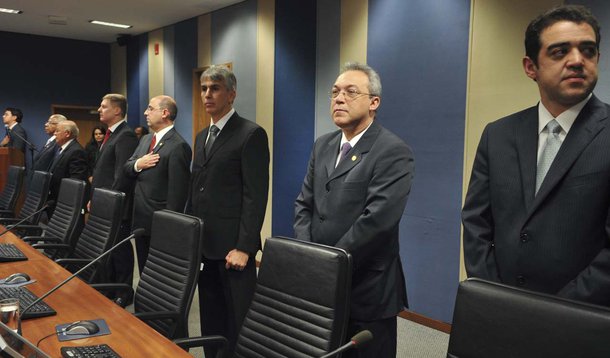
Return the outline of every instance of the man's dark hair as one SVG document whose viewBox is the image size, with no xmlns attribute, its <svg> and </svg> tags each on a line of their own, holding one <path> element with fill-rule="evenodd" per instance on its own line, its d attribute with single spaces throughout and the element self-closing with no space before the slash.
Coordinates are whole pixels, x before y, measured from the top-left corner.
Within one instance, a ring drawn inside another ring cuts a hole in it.
<svg viewBox="0 0 610 358">
<path fill-rule="evenodd" d="M 20 123 L 22 121 L 23 115 L 22 111 L 21 110 L 17 108 L 7 107 L 4 112 L 9 111 L 14 116 L 16 116 L 16 122 Z"/>
<path fill-rule="evenodd" d="M 538 63 L 538 56 L 542 45 L 540 38 L 542 31 L 560 21 L 569 21 L 577 24 L 586 23 L 592 27 L 596 36 L 596 45 L 598 52 L 601 39 L 600 28 L 598 21 L 586 7 L 578 5 L 562 5 L 547 11 L 531 21 L 526 30 L 525 35 L 525 50 L 526 56 L 530 58 L 537 67 Z"/>
</svg>

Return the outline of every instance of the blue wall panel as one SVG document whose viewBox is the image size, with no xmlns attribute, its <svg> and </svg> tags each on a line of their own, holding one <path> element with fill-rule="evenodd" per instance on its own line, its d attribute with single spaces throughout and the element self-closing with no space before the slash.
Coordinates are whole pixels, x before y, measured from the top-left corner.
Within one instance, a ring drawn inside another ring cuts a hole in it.
<svg viewBox="0 0 610 358">
<path fill-rule="evenodd" d="M 51 104 L 90 106 L 98 107 L 101 97 L 110 89 L 110 48 L 108 44 L 5 32 L 0 32 L 0 42 L 3 48 L 3 54 L 0 58 L 0 67 L 2 71 L 2 84 L 0 88 L 0 106 L 3 114 L 6 107 L 18 107 L 24 112 L 23 125 L 27 131 L 30 141 L 38 147 L 44 145 L 48 137 L 44 132 L 44 124 L 51 113 Z"/>
<path fill-rule="evenodd" d="M 174 91 L 175 99 L 178 105 L 179 113 L 177 120 L 175 122 L 175 128 L 184 138 L 189 143 L 193 146 L 192 139 L 192 115 L 193 110 L 192 103 L 192 81 L 193 71 L 197 66 L 197 18 L 193 18 L 176 24 L 174 30 L 175 35 L 174 48 L 174 60 L 175 64 L 174 71 L 174 82 L 175 86 Z"/>
<path fill-rule="evenodd" d="M 414 149 L 416 173 L 411 193 L 401 225 L 401 251 L 406 277 L 410 308 L 418 313 L 447 322 L 451 320 L 455 294 L 459 278 L 460 236 L 460 220 L 468 50 L 470 5 L 470 0 L 431 0 L 427 1 L 369 0 L 368 63 L 380 73 L 383 85 L 383 95 L 377 120 L 405 140 Z"/>
<path fill-rule="evenodd" d="M 282 235 L 293 236 L 294 202 L 302 184 L 314 138 L 315 110 L 316 20 L 316 6 L 314 1 L 304 2 L 296 2 L 288 0 L 276 0 L 275 74 L 274 119 L 273 211 L 272 230 L 273 235 Z"/>
<path fill-rule="evenodd" d="M 257 2 L 253 0 L 248 0 L 211 13 L 211 59 L 213 64 L 221 64 L 229 62 L 233 64 L 233 71 L 237 79 L 237 97 L 233 106 L 241 116 L 256 122 L 256 66 Z"/>
<path fill-rule="evenodd" d="M 146 123 L 143 113 L 148 103 L 148 56 L 147 52 L 148 40 L 147 34 L 143 34 L 135 37 L 130 38 L 127 47 L 127 61 L 127 76 L 128 124 L 133 128 L 141 124 L 145 125 Z"/>
</svg>

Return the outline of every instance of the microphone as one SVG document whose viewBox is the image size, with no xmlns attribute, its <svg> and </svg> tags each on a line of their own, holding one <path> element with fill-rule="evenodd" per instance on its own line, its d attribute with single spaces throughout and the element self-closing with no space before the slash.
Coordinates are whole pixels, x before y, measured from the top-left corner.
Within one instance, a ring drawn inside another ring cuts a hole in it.
<svg viewBox="0 0 610 358">
<path fill-rule="evenodd" d="M 133 231 L 132 235 L 127 237 L 116 244 L 76 272 L 44 294 L 34 301 L 23 310 L 20 314 L 18 318 L 17 327 L 18 325 L 17 332 L 20 336 L 22 334 L 21 325 L 22 318 L 26 312 L 34 306 L 41 301 L 66 284 L 82 272 L 90 267 L 104 257 L 126 242 L 133 238 L 137 239 L 141 237 L 145 234 L 145 229 L 140 228 Z"/>
<path fill-rule="evenodd" d="M 319 358 L 328 358 L 332 357 L 349 349 L 354 348 L 358 348 L 367 343 L 373 339 L 372 333 L 368 330 L 363 330 L 365 331 L 361 331 L 354 335 L 348 343 L 329 353 L 324 355 Z"/>
<path fill-rule="evenodd" d="M 29 148 L 34 151 L 39 152 L 35 145 L 30 142 L 25 138 L 16 132 L 10 132 L 10 134 L 9 136 L 14 134 L 15 135 L 26 143 Z M 7 129 L 7 134 L 9 130 L 7 125 L 6 127 Z"/>
<path fill-rule="evenodd" d="M 43 207 L 31 214 L 25 218 L 14 224 L 7 226 L 5 230 L 1 234 L 0 232 L 0 236 L 2 236 L 14 228 L 22 224 L 29 219 L 50 207 L 52 207 L 55 203 L 55 201 L 51 200 L 50 199 Z"/>
</svg>

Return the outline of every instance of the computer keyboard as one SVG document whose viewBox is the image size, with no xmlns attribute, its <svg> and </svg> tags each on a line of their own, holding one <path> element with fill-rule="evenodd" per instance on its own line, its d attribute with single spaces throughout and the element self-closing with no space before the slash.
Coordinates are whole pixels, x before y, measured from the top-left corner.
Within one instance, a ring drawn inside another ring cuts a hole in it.
<svg viewBox="0 0 610 358">
<path fill-rule="evenodd" d="M 20 261 L 27 260 L 27 258 L 14 244 L 2 243 L 0 246 L 0 262 L 5 262 Z"/>
<path fill-rule="evenodd" d="M 20 303 L 20 312 L 21 312 L 38 298 L 38 297 L 26 288 L 27 287 L 0 287 L 0 299 L 13 298 L 18 298 Z M 42 301 L 41 301 L 25 312 L 21 318 L 26 319 L 55 315 L 56 311 Z"/>
<path fill-rule="evenodd" d="M 61 354 L 63 358 L 120 358 L 120 356 L 115 352 L 106 344 L 100 344 L 102 345 L 85 346 L 65 347 L 61 347 Z"/>
</svg>

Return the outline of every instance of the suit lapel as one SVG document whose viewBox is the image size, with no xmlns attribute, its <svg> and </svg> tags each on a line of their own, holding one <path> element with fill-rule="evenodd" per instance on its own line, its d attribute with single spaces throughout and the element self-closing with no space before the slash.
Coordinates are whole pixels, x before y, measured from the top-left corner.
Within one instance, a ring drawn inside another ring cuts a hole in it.
<svg viewBox="0 0 610 358">
<path fill-rule="evenodd" d="M 171 139 L 174 135 L 175 131 L 175 128 L 172 128 L 171 130 L 166 133 L 158 144 L 157 143 L 154 149 L 153 147 L 153 154 L 157 154 L 162 149 L 166 142 L 167 141 L 171 141 Z M 151 135 L 151 140 L 149 141 L 149 145 L 150 147 L 150 142 L 152 142 L 152 137 Z"/>
<path fill-rule="evenodd" d="M 371 148 L 375 142 L 381 128 L 374 119 L 373 122 L 366 132 L 348 154 L 348 156 L 343 161 L 342 160 L 329 177 L 327 181 L 328 182 L 344 174 L 350 170 L 362 160 L 364 154 L 370 151 Z M 339 154 L 335 151 L 337 156 Z M 336 147 L 338 149 L 338 143 Z"/>
<path fill-rule="evenodd" d="M 109 137 L 107 142 L 102 147 L 100 150 L 100 152 L 104 151 L 104 149 L 110 145 L 116 138 L 116 135 L 125 127 L 126 123 L 124 120 L 114 131 L 112 131 Z"/>
<path fill-rule="evenodd" d="M 536 106 L 525 113 L 524 117 L 515 130 L 515 138 L 518 154 L 523 191 L 523 199 L 527 208 L 531 207 L 535 194 L 536 173 L 537 163 L 538 131 L 538 107 Z"/>
<path fill-rule="evenodd" d="M 582 152 L 602 129 L 605 127 L 607 115 L 605 105 L 593 96 L 577 117 L 554 160 L 534 200 L 533 204 L 528 213 L 528 217 L 540 205 L 553 189 L 567 173 Z"/>
<path fill-rule="evenodd" d="M 322 159 L 322 163 L 326 163 L 327 178 L 329 178 L 335 170 L 335 166 L 338 154 L 338 150 L 340 142 L 342 136 L 340 131 L 338 131 L 336 136 L 330 140 L 328 144 L 327 143 L 327 148 L 323 152 L 323 157 L 319 159 Z"/>
</svg>

